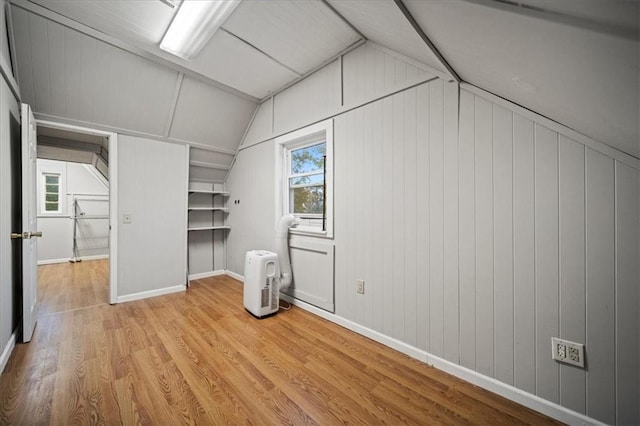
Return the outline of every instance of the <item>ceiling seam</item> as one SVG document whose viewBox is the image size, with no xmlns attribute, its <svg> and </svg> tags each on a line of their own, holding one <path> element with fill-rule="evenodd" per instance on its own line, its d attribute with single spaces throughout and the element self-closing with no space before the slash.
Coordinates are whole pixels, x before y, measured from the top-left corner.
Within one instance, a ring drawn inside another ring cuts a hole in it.
<svg viewBox="0 0 640 426">
<path fill-rule="evenodd" d="M 337 54 L 331 57 L 317 66 L 313 68 L 304 74 L 300 77 L 286 84 L 273 92 L 269 93 L 269 94 L 259 101 L 259 103 L 262 103 L 270 98 L 275 96 L 292 86 L 300 82 L 313 74 L 321 69 L 334 62 L 342 56 L 346 54 L 360 46 L 366 43 L 367 41 L 363 39 L 358 40 Z"/>
<path fill-rule="evenodd" d="M 474 84 L 462 81 L 459 85 L 461 90 L 465 90 L 473 94 L 511 110 L 515 113 L 538 123 L 583 145 L 623 163 L 640 171 L 640 157 L 622 150 L 592 137 L 575 129 L 570 126 L 516 102 Z"/>
<path fill-rule="evenodd" d="M 164 137 L 168 138 L 170 134 L 175 117 L 176 110 L 178 101 L 180 96 L 182 84 L 184 79 L 184 73 L 178 72 L 176 83 L 173 96 L 170 107 L 169 115 L 167 120 L 163 134 Z"/>
<path fill-rule="evenodd" d="M 267 53 L 251 43 L 237 35 L 223 27 L 220 27 L 220 29 L 235 38 L 267 57 L 295 74 L 299 77 L 304 74 L 290 67 L 282 62 L 271 55 Z"/>
<path fill-rule="evenodd" d="M 86 127 L 98 130 L 116 133 L 119 135 L 129 136 L 164 142 L 182 145 L 188 145 L 192 148 L 208 151 L 231 156 L 235 155 L 236 151 L 224 148 L 208 145 L 198 142 L 184 140 L 176 138 L 166 138 L 161 135 L 148 133 L 125 128 L 97 123 L 57 116 L 50 114 L 34 112 L 37 121 L 47 121 L 59 124 L 69 124 L 82 127 Z"/>
<path fill-rule="evenodd" d="M 586 18 L 571 15 L 531 5 L 517 1 L 507 0 L 462 0 L 468 3 L 479 5 L 517 14 L 528 17 L 567 25 L 631 40 L 637 40 L 637 29 L 622 25 L 618 26 Z"/>
<path fill-rule="evenodd" d="M 239 145 L 238 152 L 265 143 L 283 135 L 293 132 L 329 119 L 334 119 L 339 116 L 348 113 L 352 111 L 366 106 L 376 102 L 393 96 L 397 94 L 431 82 L 439 79 L 440 77 L 434 75 L 430 78 L 425 79 L 414 83 L 410 85 L 373 98 L 362 103 L 346 107 L 341 107 L 333 111 L 326 114 L 310 123 L 296 127 L 291 129 L 274 132 L 265 139 L 262 139 L 250 145 L 240 146 Z"/>
<path fill-rule="evenodd" d="M 362 40 L 367 41 L 368 39 L 362 32 L 349 21 L 332 6 L 328 1 L 329 0 L 321 0 L 321 4 L 322 3 L 328 8 L 347 25 L 355 32 L 357 33 Z"/>
<path fill-rule="evenodd" d="M 396 5 L 416 32 L 427 46 L 431 52 L 446 69 L 452 79 L 458 83 L 462 82 L 460 77 L 445 59 L 434 44 L 431 41 L 410 12 L 402 0 L 393 0 Z"/>
</svg>

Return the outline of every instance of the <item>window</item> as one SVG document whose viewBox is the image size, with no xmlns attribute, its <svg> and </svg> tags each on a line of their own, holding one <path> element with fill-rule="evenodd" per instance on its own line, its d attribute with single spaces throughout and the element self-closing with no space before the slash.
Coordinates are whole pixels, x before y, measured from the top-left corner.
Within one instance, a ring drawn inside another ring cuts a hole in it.
<svg viewBox="0 0 640 426">
<path fill-rule="evenodd" d="M 333 132 L 332 119 L 327 121 L 302 129 L 276 139 L 276 154 L 277 170 L 281 171 L 277 177 L 277 187 L 276 192 L 280 201 L 277 206 L 276 216 L 278 220 L 283 214 L 292 213 L 298 218 L 299 224 L 295 231 L 302 232 L 308 232 L 332 236 L 333 195 L 332 162 L 332 152 Z"/>
<path fill-rule="evenodd" d="M 44 191 L 43 190 L 44 198 L 44 207 L 43 211 L 46 213 L 61 213 L 60 202 L 60 174 L 43 173 Z"/>
<path fill-rule="evenodd" d="M 305 215 L 320 215 L 324 213 L 325 202 L 324 197 L 326 150 L 326 142 L 324 142 L 290 150 L 287 157 L 289 189 L 289 212 L 294 214 Z"/>
</svg>

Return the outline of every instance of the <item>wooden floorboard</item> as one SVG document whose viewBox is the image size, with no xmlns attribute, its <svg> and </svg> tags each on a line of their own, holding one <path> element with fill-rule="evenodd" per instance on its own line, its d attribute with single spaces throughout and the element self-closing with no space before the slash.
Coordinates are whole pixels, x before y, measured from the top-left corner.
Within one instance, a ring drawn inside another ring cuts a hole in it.
<svg viewBox="0 0 640 426">
<path fill-rule="evenodd" d="M 109 289 L 109 262 L 106 258 L 99 260 L 86 260 L 74 263 L 62 263 L 43 265 L 38 266 L 38 285 L 39 315 L 43 315 L 83 308 L 100 304 L 108 303 Z"/>
<path fill-rule="evenodd" d="M 99 302 L 79 309 L 71 296 L 58 295 L 55 303 L 42 299 L 42 312 L 31 343 L 17 345 L 0 380 L 0 424 L 160 424 L 325 424 L 549 424 L 552 420 L 519 405 L 467 383 L 366 338 L 295 307 L 263 320 L 255 319 L 242 308 L 242 284 L 225 276 L 194 281 L 188 291 L 144 300 L 114 305 Z M 70 264 L 55 270 L 55 279 L 73 281 L 69 276 L 82 274 Z M 106 273 L 107 268 L 94 266 L 97 275 Z"/>
</svg>

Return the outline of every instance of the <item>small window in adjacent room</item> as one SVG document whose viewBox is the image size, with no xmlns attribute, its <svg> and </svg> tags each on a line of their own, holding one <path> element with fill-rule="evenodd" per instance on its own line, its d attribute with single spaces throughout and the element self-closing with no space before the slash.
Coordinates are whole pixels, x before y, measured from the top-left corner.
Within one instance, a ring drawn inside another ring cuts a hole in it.
<svg viewBox="0 0 640 426">
<path fill-rule="evenodd" d="M 277 205 L 277 220 L 282 215 L 288 213 L 294 214 L 298 218 L 299 224 L 296 230 L 300 232 L 306 232 L 331 236 L 333 232 L 332 224 L 333 208 L 332 198 L 333 194 L 333 180 L 332 176 L 333 164 L 332 158 L 333 130 L 332 120 L 328 120 L 291 133 L 276 139 L 276 154 L 277 170 L 281 171 L 277 178 L 278 182 L 276 192 L 280 201 Z"/>
<path fill-rule="evenodd" d="M 60 174 L 43 173 L 43 213 L 53 214 L 57 213 L 61 213 L 60 202 Z"/>
</svg>

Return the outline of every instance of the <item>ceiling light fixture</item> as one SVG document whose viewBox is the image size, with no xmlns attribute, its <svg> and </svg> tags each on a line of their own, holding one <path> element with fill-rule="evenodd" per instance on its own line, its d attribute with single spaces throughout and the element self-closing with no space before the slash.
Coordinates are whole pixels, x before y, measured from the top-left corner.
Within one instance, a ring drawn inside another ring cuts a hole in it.
<svg viewBox="0 0 640 426">
<path fill-rule="evenodd" d="M 163 38 L 160 44 L 160 48 L 184 59 L 189 60 L 194 59 L 219 28 L 239 4 L 241 0 L 212 0 L 208 1 L 196 0 L 184 0 L 181 4 Z"/>
</svg>

